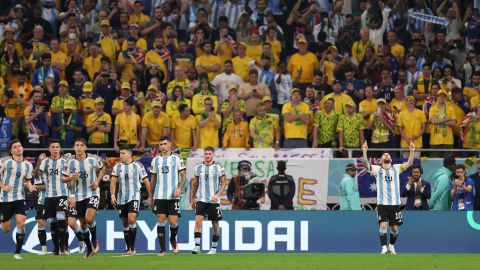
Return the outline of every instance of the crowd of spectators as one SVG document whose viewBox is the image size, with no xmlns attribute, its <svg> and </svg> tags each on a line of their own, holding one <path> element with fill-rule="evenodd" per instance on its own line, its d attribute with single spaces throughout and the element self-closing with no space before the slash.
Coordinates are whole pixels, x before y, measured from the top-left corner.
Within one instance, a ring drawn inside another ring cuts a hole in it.
<svg viewBox="0 0 480 270">
<path fill-rule="evenodd" d="M 67 149 L 77 137 L 87 137 L 90 147 L 112 147 L 118 151 L 120 144 L 128 144 L 141 151 L 156 145 L 162 135 L 170 136 L 174 146 L 185 152 L 208 146 L 227 148 L 301 148 L 308 147 L 339 148 L 341 156 L 349 148 L 358 148 L 367 139 L 372 148 L 406 148 L 411 140 L 418 148 L 437 149 L 466 148 L 476 155 L 480 144 L 480 16 L 477 1 L 449 0 L 360 0 L 354 1 L 334 0 L 136 0 L 4 0 L 0 6 L 0 79 L 1 113 L 11 118 L 12 133 L 0 135 L 19 138 L 30 147 L 44 147 L 49 138 L 58 138 Z M 442 156 L 444 152 L 438 151 L 431 156 Z"/>
</svg>

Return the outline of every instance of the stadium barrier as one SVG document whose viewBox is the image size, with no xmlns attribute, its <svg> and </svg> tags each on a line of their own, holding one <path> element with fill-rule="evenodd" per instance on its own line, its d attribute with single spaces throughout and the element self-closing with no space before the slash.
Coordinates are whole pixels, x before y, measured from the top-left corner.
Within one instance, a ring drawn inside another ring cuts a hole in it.
<svg viewBox="0 0 480 270">
<path fill-rule="evenodd" d="M 299 252 L 352 253 L 379 253 L 378 228 L 374 211 L 264 211 L 260 213 L 253 211 L 224 211 L 221 223 L 221 236 L 219 244 L 219 252 Z M 404 224 L 400 229 L 396 250 L 401 253 L 480 253 L 478 241 L 480 234 L 480 212 L 431 212 L 403 212 Z M 116 211 L 99 211 L 96 221 L 97 225 L 97 232 L 102 253 L 122 253 L 125 249 L 122 228 Z M 137 222 L 138 229 L 136 243 L 137 253 L 153 253 L 159 251 L 156 229 L 156 216 L 148 211 L 142 211 Z M 180 220 L 178 239 L 180 250 L 187 253 L 193 248 L 194 212 L 184 211 Z M 27 234 L 23 248 L 24 252 L 37 253 L 40 249 L 34 212 L 29 211 L 26 227 Z M 0 253 L 13 253 L 16 229 L 10 232 L 0 234 Z M 203 222 L 202 249 L 207 251 L 210 247 L 211 231 L 211 222 Z M 70 252 L 77 252 L 78 242 L 70 230 Z M 47 237 L 50 252 L 52 248 L 49 233 Z"/>
</svg>

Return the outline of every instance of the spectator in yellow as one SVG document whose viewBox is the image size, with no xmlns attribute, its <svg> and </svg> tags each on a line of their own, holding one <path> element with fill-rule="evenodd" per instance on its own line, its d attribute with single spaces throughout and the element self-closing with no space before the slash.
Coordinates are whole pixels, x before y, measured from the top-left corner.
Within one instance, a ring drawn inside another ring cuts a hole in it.
<svg viewBox="0 0 480 270">
<path fill-rule="evenodd" d="M 399 84 L 395 86 L 393 91 L 395 96 L 388 105 L 389 110 L 392 114 L 395 120 L 398 119 L 399 113 L 404 110 L 406 109 L 405 89 L 403 85 Z M 394 128 L 395 144 L 395 148 L 396 148 L 400 147 L 399 142 L 400 144 L 401 136 L 397 125 L 395 123 Z"/>
<path fill-rule="evenodd" d="M 440 90 L 436 101 L 429 110 L 430 135 L 430 146 L 432 149 L 452 149 L 454 141 L 453 134 L 453 128 L 456 124 L 455 112 L 451 105 L 447 102 L 447 98 L 448 94 L 444 90 Z M 432 152 L 431 157 L 441 157 L 448 154 L 448 150 L 446 152 L 438 151 Z"/>
<path fill-rule="evenodd" d="M 182 93 L 183 96 L 190 99 L 193 97 L 193 92 L 191 88 L 190 87 L 190 81 L 189 81 L 184 69 L 180 65 L 176 65 L 174 68 L 174 74 L 175 78 L 168 83 L 167 90 L 167 99 L 171 99 L 173 97 L 172 93 L 174 88 L 178 86 L 181 87 Z"/>
<path fill-rule="evenodd" d="M 243 81 L 247 81 L 248 79 L 248 75 L 250 62 L 255 61 L 250 57 L 246 55 L 246 44 L 241 42 L 242 43 L 238 43 L 237 47 L 236 47 L 238 55 L 232 59 L 234 73 L 240 76 L 243 80 Z"/>
<path fill-rule="evenodd" d="M 199 127 L 199 147 L 204 148 L 208 146 L 211 146 L 215 148 L 219 148 L 219 130 L 221 126 L 222 119 L 220 115 L 216 113 L 214 106 L 213 100 L 208 97 L 204 99 L 204 105 L 205 111 L 195 116 Z"/>
<path fill-rule="evenodd" d="M 229 30 L 228 26 L 224 26 L 226 27 L 219 28 L 220 38 L 220 40 L 215 41 L 215 46 L 213 50 L 213 53 L 217 55 L 220 59 L 221 63 L 223 63 L 228 60 L 231 60 L 233 56 L 233 49 L 236 44 L 235 40 L 229 35 Z"/>
<path fill-rule="evenodd" d="M 267 114 L 267 110 L 266 106 L 262 103 L 257 105 L 257 115 L 250 120 L 249 129 L 250 127 L 250 136 L 252 139 L 254 148 L 271 148 L 273 147 L 278 150 L 280 147 L 280 130 L 278 120 L 277 118 L 270 114 Z"/>
<path fill-rule="evenodd" d="M 337 127 L 339 147 L 339 150 L 342 155 L 345 156 L 344 150 L 347 148 L 359 148 L 364 142 L 364 119 L 360 114 L 356 113 L 356 104 L 352 101 L 348 101 L 346 104 L 346 114 L 339 115 L 338 123 Z"/>
<path fill-rule="evenodd" d="M 243 112 L 244 114 L 245 112 L 245 101 L 238 98 L 238 86 L 234 84 L 232 84 L 231 86 L 230 84 L 228 91 L 229 95 L 227 99 L 223 102 L 222 101 L 221 109 L 222 119 L 223 117 L 222 128 L 221 133 L 224 134 L 229 123 L 232 122 L 233 118 L 233 112 L 238 110 Z"/>
<path fill-rule="evenodd" d="M 233 113 L 233 121 L 229 123 L 225 132 L 223 138 L 222 148 L 226 149 L 227 148 L 246 148 L 247 150 L 250 148 L 249 141 L 250 139 L 249 126 L 247 122 L 243 120 L 243 112 L 238 110 Z"/>
<path fill-rule="evenodd" d="M 121 85 L 120 96 L 119 96 L 113 101 L 112 112 L 113 116 L 115 116 L 123 112 L 124 111 L 123 104 L 124 106 L 124 101 L 130 98 L 131 96 L 131 92 L 130 83 L 128 82 L 123 82 Z"/>
<path fill-rule="evenodd" d="M 163 38 L 159 37 L 156 37 L 154 43 L 155 47 L 146 54 L 145 59 L 145 65 L 149 66 L 150 65 L 155 64 L 158 68 L 164 75 L 164 79 L 162 83 L 167 83 L 168 81 L 168 75 L 169 73 L 166 66 L 165 61 L 168 57 L 164 54 L 164 50 L 165 50 Z"/>
<path fill-rule="evenodd" d="M 403 66 L 405 53 L 405 47 L 399 43 L 398 42 L 397 36 L 395 32 L 391 31 L 387 33 L 387 36 L 388 46 L 390 46 L 391 52 L 401 66 Z"/>
<path fill-rule="evenodd" d="M 334 147 L 334 143 L 336 140 L 336 132 L 338 120 L 338 114 L 333 110 L 334 106 L 334 98 L 330 98 L 326 100 L 324 108 L 319 110 L 315 113 L 313 127 L 313 137 L 312 148 L 330 148 Z"/>
<path fill-rule="evenodd" d="M 51 55 L 51 64 L 52 68 L 56 69 L 59 71 L 61 79 L 66 79 L 65 76 L 65 69 L 68 63 L 68 56 L 60 50 L 60 46 L 59 41 L 58 39 L 53 39 L 50 41 Z"/>
<path fill-rule="evenodd" d="M 94 147 L 109 147 L 109 136 L 112 126 L 112 121 L 111 117 L 108 113 L 104 112 L 104 106 L 105 102 L 103 98 L 99 97 L 95 99 L 95 112 L 91 114 L 87 117 L 86 124 L 86 130 L 89 136 L 88 144 Z"/>
<path fill-rule="evenodd" d="M 466 84 L 463 89 L 463 94 L 468 102 L 469 102 L 471 108 L 475 107 L 476 104 L 480 104 L 480 71 L 473 71 L 471 77 L 471 82 L 467 83 Z M 475 97 L 475 102 L 474 100 Z"/>
<path fill-rule="evenodd" d="M 313 82 L 314 74 L 315 69 L 319 68 L 319 63 L 316 55 L 308 51 L 308 46 L 307 41 L 303 35 L 300 35 L 296 40 L 299 51 L 290 57 L 287 68 L 292 77 L 293 80 L 300 84 L 310 84 Z"/>
<path fill-rule="evenodd" d="M 97 44 L 92 42 L 89 46 L 88 53 L 89 51 L 89 56 L 85 58 L 84 59 L 83 63 L 83 67 L 88 73 L 90 80 L 94 80 L 95 79 L 94 75 L 98 72 L 100 71 L 101 65 L 101 61 L 102 55 L 99 54 L 99 49 Z"/>
<path fill-rule="evenodd" d="M 354 60 L 359 64 L 363 61 L 365 54 L 366 48 L 369 47 L 376 48 L 376 46 L 373 42 L 369 40 L 369 27 L 365 27 L 361 29 L 360 34 L 360 40 L 353 43 L 351 52 L 352 54 L 352 60 Z"/>
<path fill-rule="evenodd" d="M 371 148 L 387 148 L 391 147 L 390 133 L 393 132 L 393 128 L 395 121 L 393 117 L 390 113 L 386 111 L 386 100 L 382 98 L 377 99 L 377 109 L 375 113 L 370 116 L 369 128 L 372 129 Z M 373 155 L 377 156 L 381 156 L 383 151 L 378 151 Z"/>
<path fill-rule="evenodd" d="M 171 132 L 172 148 L 180 148 L 183 153 L 183 149 L 192 149 L 192 152 L 196 150 L 198 146 L 196 133 L 197 123 L 195 117 L 191 113 L 190 108 L 185 104 L 180 104 L 178 108 L 180 112 L 178 116 L 172 117 L 171 122 Z"/>
<path fill-rule="evenodd" d="M 133 107 L 135 104 L 132 99 L 125 99 L 123 107 L 123 112 L 117 115 L 115 119 L 114 138 L 114 148 L 117 153 L 120 150 L 119 145 L 128 145 L 132 147 L 138 148 L 140 146 L 140 142 L 139 137 L 141 125 L 141 120 L 140 116 L 133 112 Z"/>
<path fill-rule="evenodd" d="M 90 81 L 86 81 L 83 86 L 83 92 L 82 96 L 78 98 L 78 111 L 84 122 L 85 124 L 87 121 L 87 119 L 90 114 L 94 112 L 95 102 L 95 100 L 93 96 L 93 87 L 91 82 Z"/>
<path fill-rule="evenodd" d="M 253 117 L 256 113 L 256 106 L 262 102 L 262 98 L 266 96 L 271 96 L 270 90 L 267 85 L 263 83 L 259 83 L 258 76 L 259 75 L 257 69 L 253 69 L 249 71 L 249 77 L 248 82 L 241 85 L 238 90 L 238 97 L 245 101 L 246 111 L 247 117 Z"/>
<path fill-rule="evenodd" d="M 431 69 L 429 64 L 427 63 L 426 63 L 422 65 L 422 76 L 419 77 L 417 81 L 416 86 L 412 93 L 416 101 L 416 105 L 417 107 L 422 106 L 426 98 L 430 95 L 432 86 L 434 82 L 433 83 L 433 79 L 431 75 Z"/>
<path fill-rule="evenodd" d="M 78 110 L 77 109 L 77 103 L 75 98 L 69 94 L 68 82 L 66 81 L 60 81 L 59 84 L 59 93 L 58 95 L 53 97 L 51 105 L 50 110 L 52 114 L 61 113 L 65 112 L 64 111 L 64 103 L 66 100 L 70 100 L 72 105 L 74 106 L 74 111 Z"/>
<path fill-rule="evenodd" d="M 354 103 L 353 99 L 347 94 L 346 94 L 342 92 L 342 88 L 341 81 L 337 80 L 335 80 L 332 86 L 333 92 L 323 97 L 320 103 L 320 107 L 323 108 L 325 103 L 329 98 L 333 98 L 334 99 L 335 111 L 337 114 L 345 114 L 346 112 L 346 107 L 348 103 L 352 102 Z M 365 91 L 367 91 L 367 87 L 365 87 Z"/>
<path fill-rule="evenodd" d="M 309 105 L 302 101 L 301 92 L 299 88 L 293 88 L 291 95 L 291 102 L 284 104 L 282 108 L 282 115 L 284 119 L 284 129 L 285 139 L 283 147 L 286 148 L 304 148 L 308 147 L 307 139 L 308 133 L 308 125 L 312 117 L 312 113 L 310 109 Z"/>
<path fill-rule="evenodd" d="M 423 144 L 422 137 L 426 130 L 426 124 L 427 122 L 425 113 L 421 110 L 415 108 L 415 100 L 413 96 L 407 96 L 406 99 L 406 109 L 401 111 L 396 119 L 396 124 L 399 129 L 401 137 L 400 147 L 405 149 L 409 148 L 410 142 L 413 142 L 418 149 L 422 148 Z M 408 151 L 403 151 L 403 157 L 408 156 Z M 418 158 L 420 157 L 420 153 L 421 152 L 417 151 L 416 156 Z"/>
<path fill-rule="evenodd" d="M 322 69 L 327 79 L 327 83 L 328 85 L 332 85 L 335 78 L 334 73 L 339 71 L 342 62 L 342 58 L 338 55 L 338 51 L 336 46 L 330 46 L 327 50 L 323 55 L 320 62 L 321 69 Z"/>
<path fill-rule="evenodd" d="M 151 112 L 153 107 L 152 106 L 153 102 L 158 101 L 162 102 L 162 101 L 159 97 L 158 99 L 157 93 L 158 89 L 156 85 L 150 85 L 148 86 L 146 95 L 142 97 L 143 92 L 140 92 L 140 96 L 137 103 L 140 108 L 140 115 L 141 117 L 145 116 L 146 113 Z"/>
<path fill-rule="evenodd" d="M 461 139 L 463 142 L 463 148 L 470 149 L 474 150 L 474 156 L 478 155 L 478 150 L 480 147 L 480 104 L 476 104 L 472 109 L 472 112 L 468 113 L 463 120 L 461 124 Z"/>
<path fill-rule="evenodd" d="M 170 124 L 170 119 L 166 113 L 162 112 L 162 105 L 160 101 L 154 101 L 152 104 L 152 111 L 146 113 L 142 120 L 141 127 L 142 125 L 141 138 L 140 136 L 141 142 L 139 151 L 144 152 L 146 147 L 147 148 L 157 147 L 160 141 L 160 137 L 164 136 L 168 136 L 169 132 Z"/>
<path fill-rule="evenodd" d="M 137 0 L 134 2 L 133 9 L 134 12 L 130 15 L 128 23 L 131 24 L 137 24 L 142 27 L 146 25 L 150 20 L 150 17 L 144 14 L 143 11 L 144 9 L 142 1 L 138 0 Z"/>
<path fill-rule="evenodd" d="M 126 40 L 127 44 L 126 49 L 119 53 L 118 57 L 117 66 L 117 70 L 121 71 L 121 81 L 129 81 L 137 75 L 135 74 L 140 74 L 143 72 L 144 52 L 135 45 L 135 40 L 130 37 Z"/>
<path fill-rule="evenodd" d="M 180 114 L 178 109 L 180 104 L 185 104 L 189 107 L 191 107 L 191 100 L 185 98 L 183 92 L 183 88 L 180 86 L 175 86 L 172 91 L 171 93 L 171 97 L 169 99 L 166 104 L 166 112 L 168 116 L 172 118 L 175 116 L 179 116 L 179 114 Z"/>
<path fill-rule="evenodd" d="M 201 45 L 203 55 L 197 58 L 195 62 L 195 66 L 200 78 L 203 75 L 208 75 L 208 78 L 210 81 L 213 80 L 216 75 L 221 72 L 222 67 L 222 63 L 219 57 L 215 55 L 212 55 L 212 51 L 213 47 L 211 42 L 207 41 Z"/>
<path fill-rule="evenodd" d="M 255 28 L 251 30 L 250 35 L 250 42 L 246 47 L 246 55 L 252 58 L 255 62 L 260 62 L 260 59 L 262 51 L 262 46 L 258 29 Z"/>
<path fill-rule="evenodd" d="M 143 38 L 139 36 L 139 25 L 134 23 L 129 25 L 129 38 L 132 38 L 138 48 L 145 52 L 147 51 L 147 41 Z M 127 48 L 127 39 L 125 39 L 122 44 L 122 50 L 126 50 Z"/>
<path fill-rule="evenodd" d="M 118 53 L 120 51 L 120 47 L 117 39 L 113 37 L 111 33 L 111 29 L 109 21 L 105 19 L 100 22 L 101 29 L 101 33 L 99 37 L 98 43 L 99 43 L 103 53 L 106 56 L 114 63 L 116 62 Z"/>
<path fill-rule="evenodd" d="M 371 85 L 366 85 L 364 89 L 365 97 L 365 99 L 360 102 L 359 107 L 359 112 L 362 116 L 364 118 L 365 126 L 365 139 L 369 141 L 370 141 L 371 137 L 371 130 L 369 129 L 368 128 L 370 120 L 370 116 L 374 113 L 375 113 L 377 105 L 377 99 L 374 98 L 373 93 L 373 86 Z"/>
<path fill-rule="evenodd" d="M 193 96 L 192 103 L 192 110 L 194 115 L 198 115 L 204 112 L 206 112 L 206 108 L 204 107 L 205 99 L 209 98 L 213 101 L 214 111 L 218 111 L 218 99 L 215 95 L 214 91 L 208 79 L 205 78 L 201 78 L 199 83 L 199 87 L 196 92 L 198 93 Z"/>
</svg>

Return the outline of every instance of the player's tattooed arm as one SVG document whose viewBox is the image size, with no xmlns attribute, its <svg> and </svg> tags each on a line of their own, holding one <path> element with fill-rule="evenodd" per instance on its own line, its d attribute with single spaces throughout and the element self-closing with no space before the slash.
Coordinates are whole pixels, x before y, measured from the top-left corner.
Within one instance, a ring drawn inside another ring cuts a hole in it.
<svg viewBox="0 0 480 270">
<path fill-rule="evenodd" d="M 369 171 L 371 171 L 371 166 L 368 160 L 367 153 L 368 149 L 368 145 L 366 139 L 362 146 L 362 149 L 363 155 L 361 159 L 362 163 L 364 167 L 365 168 Z"/>
<path fill-rule="evenodd" d="M 148 193 L 149 200 L 151 197 L 152 199 L 152 190 L 150 185 L 150 181 L 149 181 L 148 177 L 145 177 L 143 180 L 143 182 Z"/>
<path fill-rule="evenodd" d="M 223 191 L 224 191 L 226 184 L 226 177 L 224 176 L 223 175 L 220 179 L 220 185 L 218 191 L 216 195 L 220 196 Z"/>
<path fill-rule="evenodd" d="M 192 200 L 195 200 L 197 197 L 197 193 L 199 185 L 199 177 L 197 176 L 193 179 L 192 180 Z"/>
<path fill-rule="evenodd" d="M 182 170 L 180 173 L 180 176 L 181 180 L 175 193 L 175 197 L 179 197 L 186 183 L 186 170 Z"/>
</svg>

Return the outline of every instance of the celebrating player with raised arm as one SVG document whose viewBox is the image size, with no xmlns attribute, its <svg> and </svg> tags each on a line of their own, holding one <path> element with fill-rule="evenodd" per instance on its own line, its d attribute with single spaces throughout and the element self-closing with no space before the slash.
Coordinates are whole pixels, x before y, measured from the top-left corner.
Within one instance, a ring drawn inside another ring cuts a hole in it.
<svg viewBox="0 0 480 270">
<path fill-rule="evenodd" d="M 99 190 L 98 186 L 105 173 L 105 169 L 102 162 L 98 156 L 86 153 L 87 147 L 85 138 L 76 138 L 74 146 L 75 154 L 75 158 L 69 160 L 63 174 L 64 181 L 73 183 L 74 193 L 70 195 L 70 206 L 76 209 L 76 218 L 80 220 L 81 231 L 76 225 L 74 228 L 75 233 L 79 241 L 84 241 L 87 247 L 87 253 L 84 258 L 89 258 L 98 252 L 99 247 L 96 235 L 96 227 L 95 218 L 99 200 Z M 92 237 L 90 242 L 90 233 Z M 99 172 L 97 177 L 97 171 Z"/>
<path fill-rule="evenodd" d="M 159 240 L 161 250 L 158 256 L 166 256 L 165 235 L 165 224 L 167 217 L 170 227 L 170 242 L 174 254 L 178 254 L 178 245 L 176 239 L 178 228 L 178 219 L 181 214 L 179 203 L 179 198 L 184 186 L 186 182 L 186 169 L 182 158 L 176 155 L 171 152 L 171 140 L 167 137 L 163 135 L 160 139 L 159 146 L 160 155 L 153 159 L 151 165 L 151 185 L 153 193 L 153 197 L 150 202 L 153 211 L 157 216 L 157 233 Z"/>
<path fill-rule="evenodd" d="M 389 153 L 384 153 L 381 158 L 381 166 L 375 165 L 371 165 L 368 161 L 367 154 L 368 148 L 367 141 L 362 146 L 364 167 L 376 178 L 377 192 L 377 215 L 380 229 L 379 230 L 380 241 L 382 246 L 381 254 L 385 254 L 389 252 L 392 254 L 396 254 L 394 246 L 396 240 L 398 236 L 398 228 L 403 222 L 402 213 L 400 209 L 401 202 L 400 197 L 400 174 L 411 166 L 413 165 L 415 146 L 412 141 L 410 144 L 410 152 L 409 157 L 406 163 L 392 165 L 392 159 Z M 387 249 L 387 230 L 389 224 L 390 226 L 390 243 Z"/>
<path fill-rule="evenodd" d="M 151 190 L 149 180 L 144 166 L 138 162 L 132 160 L 132 149 L 128 146 L 122 146 L 120 150 L 120 162 L 115 165 L 112 172 L 112 176 L 110 185 L 111 197 L 111 201 L 114 207 L 118 208 L 119 212 L 119 216 L 122 222 L 125 241 L 127 246 L 127 249 L 124 255 L 136 255 L 135 244 L 137 227 L 136 222 L 138 215 L 140 206 L 141 194 L 140 192 L 142 180 L 151 199 Z M 119 187 L 118 194 L 118 202 L 116 190 L 117 182 Z"/>
<path fill-rule="evenodd" d="M 209 146 L 204 149 L 204 161 L 200 164 L 196 165 L 194 170 L 195 174 L 195 178 L 192 192 L 193 196 L 192 201 L 192 208 L 194 208 L 196 213 L 194 234 L 195 242 L 195 247 L 192 251 L 192 254 L 200 254 L 200 248 L 202 225 L 205 214 L 212 222 L 213 231 L 212 240 L 212 245 L 208 254 L 216 254 L 216 251 L 220 235 L 219 221 L 223 218 L 222 217 L 220 206 L 220 196 L 225 187 L 225 169 L 219 164 L 215 163 L 213 159 L 214 155 L 214 148 Z"/>
<path fill-rule="evenodd" d="M 32 178 L 33 166 L 29 161 L 24 160 L 22 143 L 19 140 L 13 139 L 10 144 L 10 148 L 11 156 L 0 159 L 0 170 L 1 180 L 0 178 L 1 201 L 3 205 L 3 213 L 0 213 L 2 217 L 0 226 L 4 232 L 9 232 L 11 228 L 11 220 L 14 215 L 17 228 L 16 239 L 16 247 L 13 259 L 23 259 L 20 253 L 24 242 L 25 236 L 26 207 L 25 204 L 25 186 L 31 192 L 36 190 L 36 188 L 31 182 Z"/>
</svg>

